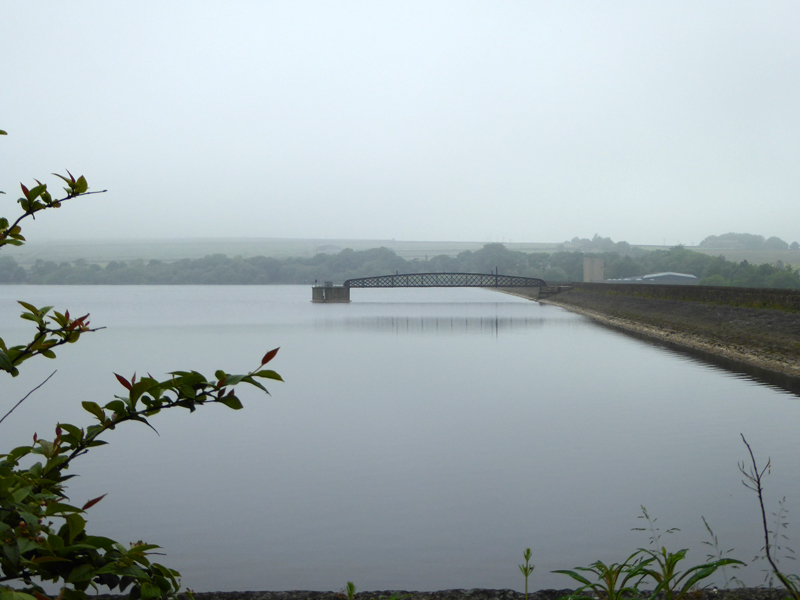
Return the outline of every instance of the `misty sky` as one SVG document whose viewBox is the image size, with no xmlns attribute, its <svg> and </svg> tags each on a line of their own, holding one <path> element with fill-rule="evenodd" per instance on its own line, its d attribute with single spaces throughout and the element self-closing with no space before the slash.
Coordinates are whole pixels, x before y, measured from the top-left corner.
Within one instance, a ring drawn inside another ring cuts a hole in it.
<svg viewBox="0 0 800 600">
<path fill-rule="evenodd" d="M 92 188 L 110 190 L 40 216 L 23 230 L 30 240 L 171 237 L 291 237 L 471 241 L 554 242 L 596 234 L 640 244 L 697 244 L 707 235 L 735 231 L 800 240 L 800 1 L 783 1 L 444 1 L 404 2 L 132 1 L 8 1 L 0 6 L 0 127 L 10 134 L 0 138 L 0 215 L 13 215 L 20 181 L 57 183 L 49 173 L 66 169 L 86 176 Z"/>
</svg>

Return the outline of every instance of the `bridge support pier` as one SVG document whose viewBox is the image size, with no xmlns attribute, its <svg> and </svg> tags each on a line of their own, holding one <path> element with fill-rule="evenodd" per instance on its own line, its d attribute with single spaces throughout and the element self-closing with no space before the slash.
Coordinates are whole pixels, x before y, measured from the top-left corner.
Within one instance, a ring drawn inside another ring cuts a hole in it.
<svg viewBox="0 0 800 600">
<path fill-rule="evenodd" d="M 334 286 L 332 282 L 326 282 L 322 285 L 315 285 L 312 289 L 312 303 L 350 303 L 350 288 L 342 286 Z"/>
</svg>

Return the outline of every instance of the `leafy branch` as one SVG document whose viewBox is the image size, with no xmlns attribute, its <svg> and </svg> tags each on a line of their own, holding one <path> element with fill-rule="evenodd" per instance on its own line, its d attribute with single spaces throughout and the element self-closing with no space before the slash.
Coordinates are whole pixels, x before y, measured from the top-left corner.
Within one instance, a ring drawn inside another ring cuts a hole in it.
<svg viewBox="0 0 800 600">
<path fill-rule="evenodd" d="M 56 430 L 56 439 L 51 454 L 58 450 L 68 454 L 64 460 L 45 467 L 42 475 L 49 475 L 52 469 L 65 470 L 73 459 L 87 452 L 88 448 L 105 443 L 96 439 L 103 433 L 126 421 L 138 421 L 155 430 L 146 418 L 156 415 L 162 410 L 178 407 L 184 408 L 192 412 L 199 406 L 213 403 L 222 404 L 237 411 L 244 406 L 233 388 L 240 383 L 247 383 L 267 393 L 267 389 L 256 378 L 283 381 L 279 374 L 272 370 L 260 369 L 278 353 L 277 348 L 264 355 L 260 368 L 243 375 L 232 375 L 220 370 L 216 371 L 215 378 L 210 380 L 196 371 L 178 371 L 170 373 L 171 378 L 164 381 L 159 381 L 149 376 L 137 381 L 135 375 L 129 380 L 115 373 L 120 384 L 128 390 L 128 396 L 117 396 L 103 407 L 91 401 L 82 402 L 83 408 L 97 419 L 98 423 L 84 430 L 68 424 L 62 424 Z"/>
<path fill-rule="evenodd" d="M 94 498 L 80 507 L 69 505 L 63 483 L 73 476 L 66 473 L 74 459 L 105 443 L 100 436 L 123 422 L 136 421 L 152 427 L 148 419 L 163 410 L 178 407 L 193 411 L 199 406 L 215 403 L 237 410 L 243 407 L 234 387 L 244 382 L 269 393 L 260 380 L 282 381 L 280 375 L 264 366 L 276 356 L 278 348 L 266 353 L 257 369 L 242 375 L 232 375 L 220 370 L 210 379 L 195 371 L 175 371 L 165 380 L 159 381 L 150 376 L 139 379 L 115 375 L 126 391 L 102 407 L 93 402 L 83 401 L 82 406 L 97 422 L 85 428 L 63 423 L 56 425 L 54 440 L 39 439 L 35 434 L 32 445 L 18 447 L 0 457 L 0 575 L 0 582 L 20 580 L 34 591 L 35 596 L 0 587 L 0 596 L 5 590 L 17 596 L 17 600 L 40 600 L 44 590 L 36 581 L 62 581 L 72 587 L 62 590 L 62 600 L 85 600 L 88 587 L 105 586 L 122 591 L 133 584 L 130 598 L 148 600 L 163 597 L 174 597 L 179 589 L 178 572 L 148 560 L 149 552 L 159 547 L 139 542 L 128 549 L 108 538 L 88 535 L 85 530 L 86 522 L 82 514 L 104 497 Z M 28 455 L 39 460 L 31 466 L 22 469 L 19 462 Z"/>
<path fill-rule="evenodd" d="M 88 314 L 74 319 L 70 317 L 69 310 L 62 313 L 55 311 L 49 314 L 53 307 L 44 307 L 40 309 L 28 303 L 19 302 L 26 310 L 21 314 L 21 318 L 34 322 L 37 326 L 37 333 L 29 344 L 10 347 L 0 337 L 0 370 L 8 372 L 13 376 L 18 376 L 18 365 L 30 358 L 39 355 L 55 359 L 54 348 L 67 343 L 73 343 L 79 339 L 81 333 L 98 330 L 89 328 Z M 66 176 L 54 174 L 66 183 L 66 197 L 54 200 L 47 189 L 47 185 L 35 180 L 37 185 L 30 188 L 20 183 L 23 195 L 18 201 L 24 212 L 11 224 L 5 217 L 0 217 L 0 248 L 6 245 L 20 246 L 26 242 L 22 235 L 20 223 L 27 217 L 35 218 L 35 214 L 43 210 L 60 207 L 63 202 L 81 196 L 103 192 L 89 192 L 87 181 L 83 175 L 76 179 L 68 170 Z M 0 130 L 0 135 L 6 135 L 5 131 Z"/>
<path fill-rule="evenodd" d="M 175 599 L 180 588 L 179 572 L 150 561 L 149 557 L 158 546 L 136 541 L 128 547 L 108 538 L 87 534 L 84 513 L 105 496 L 91 499 L 80 507 L 71 505 L 63 483 L 75 475 L 66 474 L 72 462 L 91 448 L 106 444 L 101 436 L 121 423 L 136 421 L 153 428 L 148 419 L 167 409 L 180 407 L 193 411 L 200 405 L 217 403 L 236 410 L 243 407 L 234 387 L 245 382 L 269 393 L 259 379 L 283 381 L 276 372 L 263 367 L 278 354 L 276 349 L 265 354 L 258 368 L 243 375 L 232 375 L 220 370 L 210 379 L 195 371 L 177 371 L 161 382 L 149 375 L 140 379 L 115 376 L 126 391 L 103 406 L 86 400 L 81 405 L 97 422 L 85 428 L 65 423 L 56 424 L 53 440 L 41 439 L 34 433 L 32 445 L 16 447 L 6 454 L 0 454 L 0 600 L 47 600 L 41 582 L 58 582 L 62 587 L 57 600 L 85 600 L 87 588 L 102 586 L 122 592 L 130 587 L 129 597 L 133 600 Z M 76 342 L 84 332 L 92 332 L 87 315 L 73 318 L 68 311 L 61 313 L 48 306 L 40 308 L 25 302 L 19 302 L 24 310 L 20 317 L 36 324 L 36 332 L 31 342 L 10 347 L 0 338 L 0 369 L 16 377 L 20 363 L 36 356 L 55 358 L 54 348 Z M 23 196 L 18 201 L 24 213 L 12 223 L 0 216 L 0 246 L 25 244 L 21 231 L 21 221 L 43 210 L 60 207 L 63 202 L 91 193 L 83 176 L 76 178 L 68 171 L 66 176 L 56 175 L 66 183 L 66 197 L 55 200 L 40 181 L 30 188 L 21 183 Z M 0 420 L 4 421 L 27 397 L 47 381 L 45 380 L 14 405 Z M 22 590 L 9 587 L 6 582 L 22 582 L 27 588 Z"/>
<path fill-rule="evenodd" d="M 67 184 L 64 188 L 66 196 L 59 199 L 54 199 L 47 189 L 47 185 L 35 180 L 37 185 L 30 187 L 20 184 L 24 196 L 17 200 L 24 212 L 11 224 L 5 217 L 0 217 L 0 247 L 7 245 L 22 246 L 26 241 L 21 232 L 21 222 L 28 217 L 35 219 L 35 214 L 43 210 L 51 208 L 59 208 L 62 203 L 77 197 L 92 194 L 105 193 L 106 190 L 89 192 L 87 182 L 84 176 L 80 176 L 76 179 L 68 170 L 66 176 L 53 173 Z"/>
<path fill-rule="evenodd" d="M 20 315 L 22 319 L 34 322 L 37 327 L 37 332 L 32 341 L 27 344 L 8 347 L 0 337 L 0 370 L 7 371 L 13 376 L 17 376 L 19 372 L 17 366 L 29 358 L 39 355 L 52 359 L 56 356 L 52 349 L 65 344 L 77 342 L 82 333 L 96 331 L 103 328 L 89 328 L 88 314 L 72 319 L 68 310 L 63 313 L 52 311 L 53 307 L 49 306 L 40 308 L 19 300 L 19 304 L 26 310 Z"/>
</svg>

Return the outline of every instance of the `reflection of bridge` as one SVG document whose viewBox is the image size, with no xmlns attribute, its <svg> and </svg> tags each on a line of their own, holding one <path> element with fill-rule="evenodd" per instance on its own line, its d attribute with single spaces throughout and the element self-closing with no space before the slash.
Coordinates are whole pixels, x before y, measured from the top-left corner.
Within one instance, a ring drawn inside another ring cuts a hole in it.
<svg viewBox="0 0 800 600">
<path fill-rule="evenodd" d="M 547 286 L 546 282 L 541 279 L 507 275 L 501 275 L 497 273 L 486 274 L 470 273 L 424 273 L 398 274 L 392 275 L 384 275 L 372 277 L 350 279 L 344 282 L 343 286 L 334 286 L 331 281 L 321 285 L 316 285 L 312 290 L 312 302 L 349 302 L 350 288 L 386 288 L 409 287 L 470 287 L 493 288 L 543 288 Z"/>
</svg>

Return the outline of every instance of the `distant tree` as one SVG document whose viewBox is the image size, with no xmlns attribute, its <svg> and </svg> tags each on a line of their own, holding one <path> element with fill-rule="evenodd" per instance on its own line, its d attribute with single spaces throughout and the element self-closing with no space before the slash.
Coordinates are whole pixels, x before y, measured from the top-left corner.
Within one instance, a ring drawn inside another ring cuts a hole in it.
<svg viewBox="0 0 800 600">
<path fill-rule="evenodd" d="M 800 274 L 789 267 L 784 267 L 783 269 L 779 269 L 766 277 L 765 287 L 774 288 L 779 288 L 800 289 Z"/>
<path fill-rule="evenodd" d="M 788 250 L 789 246 L 788 243 L 781 239 L 773 236 L 767 239 L 764 243 L 764 249 L 769 250 Z"/>
<path fill-rule="evenodd" d="M 394 273 L 443 272 L 492 272 L 497 267 L 503 274 L 542 278 L 548 281 L 578 281 L 582 280 L 584 252 L 592 252 L 604 257 L 606 278 L 616 279 L 666 271 L 689 273 L 703 279 L 718 275 L 714 282 L 724 281 L 729 285 L 794 287 L 793 278 L 782 275 L 773 277 L 784 265 L 764 267 L 747 263 L 733 263 L 720 256 L 709 256 L 677 246 L 667 250 L 647 250 L 631 247 L 626 243 L 596 236 L 593 240 L 574 238 L 584 245 L 584 249 L 546 253 L 527 253 L 510 250 L 501 243 L 486 244 L 480 250 L 462 252 L 456 256 L 440 255 L 425 259 L 406 260 L 386 247 L 359 251 L 345 249 L 336 254 L 318 253 L 308 258 L 238 257 L 230 258 L 222 254 L 209 255 L 199 259 L 184 259 L 172 262 L 153 260 L 112 261 L 103 267 L 80 260 L 70 264 L 39 260 L 27 271 L 9 259 L 0 264 L 0 283 L 13 276 L 19 282 L 38 284 L 290 284 L 312 283 L 316 280 L 340 282 L 352 278 Z M 613 248 L 606 252 L 598 252 L 593 246 Z"/>
<path fill-rule="evenodd" d="M 25 270 L 17 264 L 15 260 L 11 257 L 0 257 L 0 283 L 21 283 L 25 281 L 26 275 Z"/>
<path fill-rule="evenodd" d="M 763 236 L 744 233 L 728 233 L 718 236 L 709 236 L 699 243 L 699 247 L 708 248 L 739 249 L 748 249 L 757 250 L 763 248 L 765 240 Z"/>
</svg>

